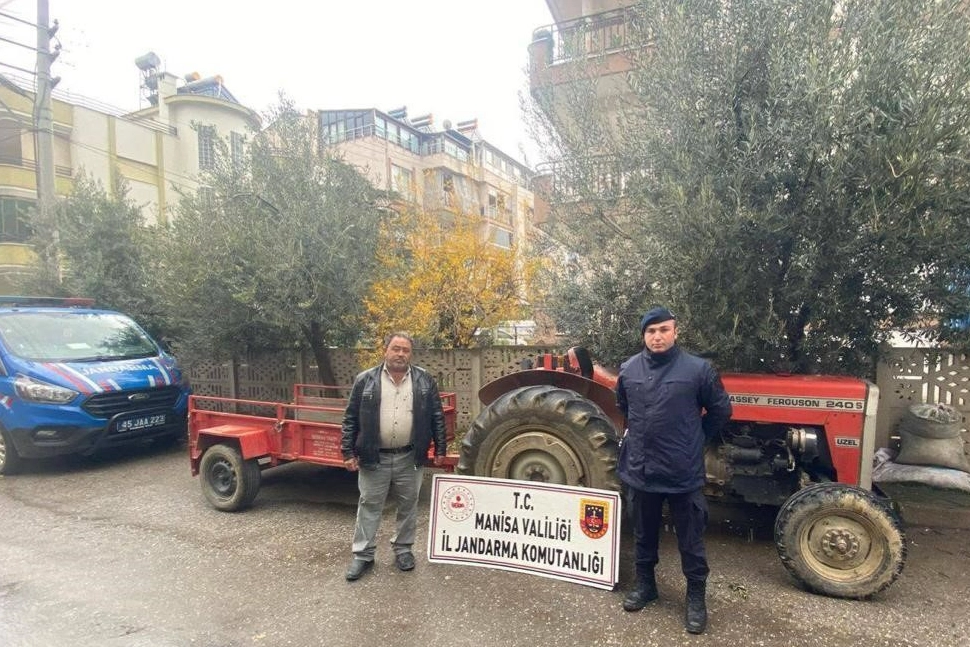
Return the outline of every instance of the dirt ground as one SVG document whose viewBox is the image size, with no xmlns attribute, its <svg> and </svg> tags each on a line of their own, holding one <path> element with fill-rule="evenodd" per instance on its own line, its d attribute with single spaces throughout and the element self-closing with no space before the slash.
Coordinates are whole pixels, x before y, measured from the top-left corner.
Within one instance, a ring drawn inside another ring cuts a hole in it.
<svg viewBox="0 0 970 647">
<path fill-rule="evenodd" d="M 707 540 L 712 572 L 709 587 L 709 633 L 692 637 L 683 630 L 683 584 L 673 534 L 664 534 L 658 575 L 661 600 L 638 613 L 624 613 L 619 604 L 632 579 L 631 538 L 624 532 L 619 590 L 607 591 L 530 575 L 465 566 L 429 564 L 421 551 L 413 573 L 396 571 L 388 545 L 392 524 L 387 516 L 382 526 L 376 567 L 357 583 L 344 581 L 357 497 L 355 477 L 343 471 L 296 464 L 269 471 L 252 509 L 234 514 L 215 511 L 204 502 L 198 480 L 190 475 L 184 448 L 141 450 L 95 460 L 69 459 L 34 465 L 23 475 L 0 478 L 0 645 L 7 647 L 207 647 L 351 645 L 355 646 L 576 646 L 758 645 L 769 647 L 968 647 L 970 637 L 970 526 L 957 510 L 921 508 L 908 511 L 908 561 L 897 583 L 870 601 L 852 601 L 821 597 L 799 589 L 780 563 L 770 537 L 771 515 L 746 508 L 714 508 Z M 425 541 L 427 506 L 419 523 L 419 541 Z"/>
</svg>

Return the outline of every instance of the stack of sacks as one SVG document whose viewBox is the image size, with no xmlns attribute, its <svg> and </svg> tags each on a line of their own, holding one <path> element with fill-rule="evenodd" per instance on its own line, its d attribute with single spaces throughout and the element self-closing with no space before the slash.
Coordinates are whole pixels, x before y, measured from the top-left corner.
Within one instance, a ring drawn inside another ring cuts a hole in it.
<svg viewBox="0 0 970 647">
<path fill-rule="evenodd" d="M 970 464 L 964 451 L 964 442 L 961 436 L 962 415 L 951 407 L 944 404 L 919 404 L 911 406 L 898 426 L 901 448 L 894 461 L 900 464 L 934 466 L 970 472 Z"/>
</svg>

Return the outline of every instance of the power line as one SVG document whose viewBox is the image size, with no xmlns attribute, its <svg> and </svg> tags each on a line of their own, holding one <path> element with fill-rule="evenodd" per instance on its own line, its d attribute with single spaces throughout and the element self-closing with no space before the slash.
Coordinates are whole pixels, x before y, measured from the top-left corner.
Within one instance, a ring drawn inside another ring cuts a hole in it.
<svg viewBox="0 0 970 647">
<path fill-rule="evenodd" d="M 163 167 L 163 180 L 168 181 L 175 185 L 188 189 L 197 189 L 201 184 L 198 179 L 193 177 L 170 170 Z M 100 148 L 95 145 L 83 143 L 76 140 L 69 140 L 73 145 L 101 155 L 110 160 L 114 158 L 115 163 L 123 162 L 116 153 L 114 155 L 106 149 Z M 183 181 L 174 181 L 173 177 Z"/>
<path fill-rule="evenodd" d="M 29 45 L 12 40 L 4 37 L 0 37 L 0 41 L 12 44 L 35 52 L 38 51 L 37 48 Z"/>
<path fill-rule="evenodd" d="M 168 124 L 151 120 L 132 119 L 127 116 L 131 113 L 119 107 L 110 105 L 85 96 L 59 90 L 54 90 L 54 97 L 74 107 L 81 107 L 108 116 L 120 119 L 139 127 L 155 130 L 155 126 L 172 126 L 180 132 L 192 130 L 196 122 L 170 119 Z M 23 96 L 24 92 L 17 83 L 10 81 L 0 74 L 0 85 L 13 85 L 10 89 Z M 31 80 L 21 78 L 13 75 L 12 78 L 27 86 L 28 91 L 36 92 L 35 83 Z M 110 155 L 108 151 L 83 144 L 74 140 L 74 144 L 105 154 Z M 195 182 L 198 180 L 183 175 L 185 179 Z M 182 140 L 183 135 L 177 137 Z"/>
<path fill-rule="evenodd" d="M 133 110 L 110 104 L 78 92 L 58 88 L 54 89 L 52 94 L 53 98 L 68 104 L 81 107 L 101 113 L 124 119 L 131 123 L 139 124 L 143 120 L 129 118 L 129 115 L 147 109 L 143 106 Z M 167 123 L 159 122 L 152 122 L 162 127 L 170 126 L 180 130 L 192 130 L 196 123 L 193 119 L 188 121 L 173 119 L 169 116 Z M 28 79 L 13 74 L 8 75 L 13 82 L 19 82 L 30 91 L 36 91 L 36 83 L 34 79 Z M 234 104 L 251 111 L 256 116 L 257 120 L 261 119 L 259 112 L 251 107 L 241 104 Z M 33 76 L 35 72 L 27 72 Z M 0 79 L 4 78 L 0 74 Z"/>
<path fill-rule="evenodd" d="M 0 16 L 10 19 L 15 21 L 35 28 L 39 27 L 38 23 L 31 22 L 17 16 L 4 12 L 0 11 Z"/>
<path fill-rule="evenodd" d="M 8 79 L 2 74 L 0 74 L 0 86 L 5 87 L 16 94 L 25 98 L 29 98 L 29 93 L 25 90 L 12 81 Z"/>
<path fill-rule="evenodd" d="M 36 73 L 35 71 L 19 67 L 11 64 L 0 62 L 0 66 L 9 68 L 34 76 Z"/>
</svg>

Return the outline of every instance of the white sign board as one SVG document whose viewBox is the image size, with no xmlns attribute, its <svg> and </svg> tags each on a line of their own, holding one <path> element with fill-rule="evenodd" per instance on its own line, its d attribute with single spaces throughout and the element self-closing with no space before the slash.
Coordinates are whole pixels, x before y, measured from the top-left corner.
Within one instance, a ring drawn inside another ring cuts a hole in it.
<svg viewBox="0 0 970 647">
<path fill-rule="evenodd" d="M 429 562 L 473 565 L 528 573 L 612 590 L 618 580 L 620 537 L 621 500 L 619 492 L 535 482 L 435 474 L 432 483 L 428 552 Z"/>
</svg>

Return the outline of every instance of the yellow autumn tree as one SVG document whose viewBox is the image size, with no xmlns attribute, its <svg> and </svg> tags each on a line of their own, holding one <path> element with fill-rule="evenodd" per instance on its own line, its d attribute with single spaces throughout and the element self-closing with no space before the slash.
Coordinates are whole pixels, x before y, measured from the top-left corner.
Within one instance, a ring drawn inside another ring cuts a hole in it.
<svg viewBox="0 0 970 647">
<path fill-rule="evenodd" d="M 537 270 L 537 261 L 517 259 L 516 248 L 505 249 L 488 242 L 485 236 L 487 222 L 481 217 L 464 214 L 447 214 L 444 219 L 422 211 L 408 211 L 384 222 L 378 261 L 383 270 L 365 303 L 378 339 L 392 330 L 405 330 L 427 345 L 438 348 L 467 348 L 475 345 L 477 331 L 495 326 L 503 321 L 521 318 L 525 309 L 524 300 Z"/>
</svg>

